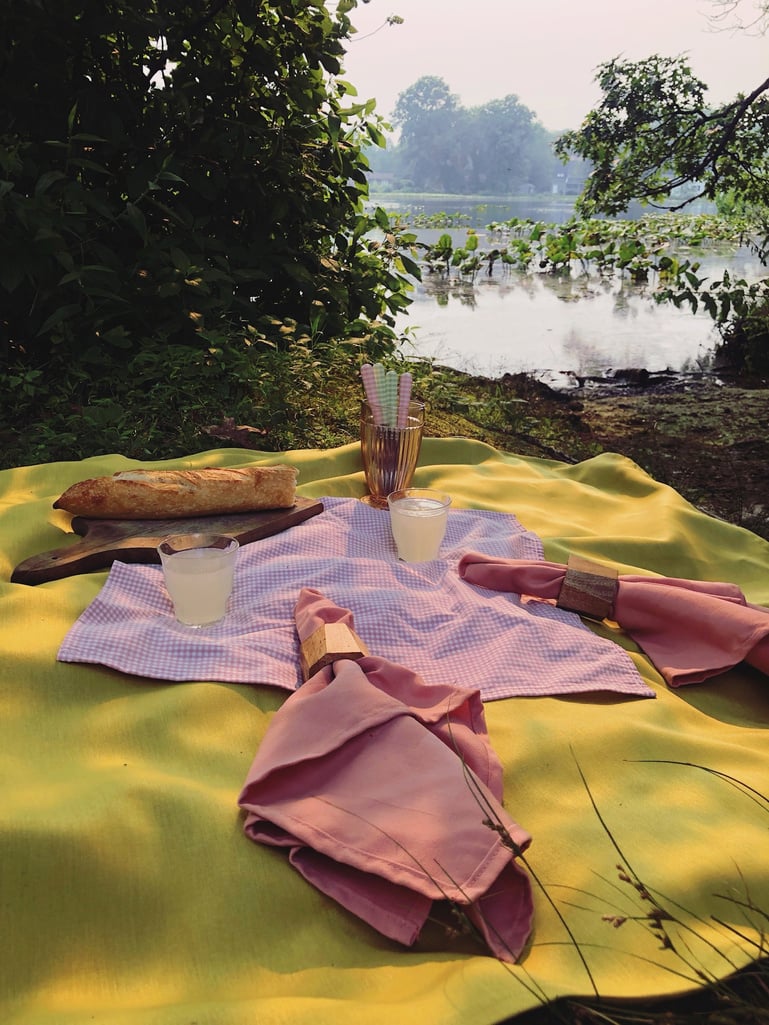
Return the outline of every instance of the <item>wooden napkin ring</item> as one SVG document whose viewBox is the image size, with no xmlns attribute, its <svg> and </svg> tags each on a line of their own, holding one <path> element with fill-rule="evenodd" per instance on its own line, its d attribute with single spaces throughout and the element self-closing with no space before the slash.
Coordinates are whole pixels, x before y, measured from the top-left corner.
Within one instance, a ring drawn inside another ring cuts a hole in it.
<svg viewBox="0 0 769 1025">
<path fill-rule="evenodd" d="M 618 575 L 616 570 L 597 562 L 574 555 L 570 555 L 561 589 L 556 604 L 560 607 L 597 620 L 612 618 L 618 587 Z"/>
<path fill-rule="evenodd" d="M 305 682 L 321 669 L 339 659 L 348 659 L 357 660 L 369 654 L 367 647 L 354 631 L 344 623 L 339 622 L 321 625 L 300 646 L 300 659 L 303 681 Z"/>
</svg>

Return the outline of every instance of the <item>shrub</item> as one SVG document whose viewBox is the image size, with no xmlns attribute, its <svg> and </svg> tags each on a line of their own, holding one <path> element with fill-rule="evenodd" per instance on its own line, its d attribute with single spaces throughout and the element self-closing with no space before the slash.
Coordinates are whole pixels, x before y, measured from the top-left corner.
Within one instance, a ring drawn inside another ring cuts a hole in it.
<svg viewBox="0 0 769 1025">
<path fill-rule="evenodd" d="M 370 230 L 387 219 L 363 213 L 367 164 L 361 145 L 382 141 L 372 102 L 355 103 L 353 88 L 341 79 L 343 48 L 355 0 L 339 3 L 333 16 L 322 2 L 299 0 L 163 4 L 155 0 L 17 0 L 0 2 L 0 361 L 6 385 L 44 394 L 46 381 L 75 362 L 93 381 L 116 375 L 142 352 L 177 346 L 189 347 L 188 366 L 204 365 L 210 332 L 229 332 L 236 341 L 228 360 L 260 316 L 294 319 L 316 338 L 342 337 L 355 320 L 380 321 L 382 333 L 408 299 L 398 236 L 373 241 Z"/>
</svg>

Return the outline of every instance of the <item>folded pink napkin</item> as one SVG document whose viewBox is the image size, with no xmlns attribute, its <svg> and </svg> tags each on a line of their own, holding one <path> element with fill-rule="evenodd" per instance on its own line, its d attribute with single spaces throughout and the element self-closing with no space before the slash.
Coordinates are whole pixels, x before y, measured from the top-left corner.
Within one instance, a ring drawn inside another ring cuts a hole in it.
<svg viewBox="0 0 769 1025">
<path fill-rule="evenodd" d="M 494 955 L 509 962 L 518 958 L 530 933 L 533 908 L 529 877 L 514 860 L 532 839 L 502 808 L 502 770 L 488 739 L 479 691 L 427 683 L 408 669 L 372 654 L 356 660 L 341 659 L 315 673 L 275 714 L 253 762 L 238 802 L 246 812 L 245 834 L 258 843 L 288 847 L 290 863 L 317 888 L 388 937 L 409 946 L 416 941 L 434 902 L 446 900 L 460 906 Z M 324 623 L 343 622 L 352 627 L 352 616 L 311 589 L 303 589 L 294 609 L 300 642 Z"/>
<path fill-rule="evenodd" d="M 769 673 L 769 609 L 748 603 L 739 587 L 730 583 L 688 580 L 678 578 L 620 575 L 611 618 L 637 643 L 671 686 L 700 682 L 735 666 L 743 660 L 765 673 Z M 459 574 L 465 581 L 488 589 L 553 600 L 558 598 L 567 566 L 543 561 L 497 559 L 470 552 L 459 561 Z"/>
</svg>

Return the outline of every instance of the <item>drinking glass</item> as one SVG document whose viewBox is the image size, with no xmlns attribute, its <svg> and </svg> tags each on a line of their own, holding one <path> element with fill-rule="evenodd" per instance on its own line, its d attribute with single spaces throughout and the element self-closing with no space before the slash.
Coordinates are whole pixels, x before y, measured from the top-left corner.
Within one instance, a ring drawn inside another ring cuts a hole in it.
<svg viewBox="0 0 769 1025">
<path fill-rule="evenodd" d="M 445 535 L 451 498 L 448 494 L 436 490 L 419 488 L 406 488 L 388 495 L 391 528 L 400 559 L 406 562 L 420 562 L 438 559 L 441 544 Z"/>
<path fill-rule="evenodd" d="M 236 558 L 239 547 L 238 541 L 226 535 L 192 533 L 169 536 L 158 547 L 166 586 L 173 603 L 175 615 L 179 622 L 189 627 L 198 628 L 216 623 L 224 618 L 229 597 L 233 586 Z"/>
<path fill-rule="evenodd" d="M 365 399 L 362 403 L 360 425 L 361 451 L 364 473 L 369 493 L 362 499 L 366 503 L 379 508 L 387 508 L 387 496 L 392 492 L 409 486 L 414 476 L 422 441 L 425 415 L 425 404 L 418 401 L 410 401 L 405 427 L 389 426 L 378 422 L 371 407 Z"/>
</svg>

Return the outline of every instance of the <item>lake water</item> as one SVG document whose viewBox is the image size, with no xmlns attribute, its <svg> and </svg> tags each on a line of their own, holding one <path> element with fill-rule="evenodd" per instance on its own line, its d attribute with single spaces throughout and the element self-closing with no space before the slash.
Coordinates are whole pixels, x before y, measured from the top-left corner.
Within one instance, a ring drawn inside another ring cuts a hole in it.
<svg viewBox="0 0 769 1025">
<path fill-rule="evenodd" d="M 708 313 L 654 303 L 649 286 L 636 286 L 618 277 L 607 281 L 582 276 L 576 269 L 565 279 L 537 273 L 496 272 L 493 278 L 478 276 L 474 284 L 452 282 L 449 288 L 439 277 L 424 274 L 408 313 L 397 318 L 397 331 L 408 331 L 408 341 L 403 347 L 404 355 L 424 357 L 465 372 L 494 377 L 505 373 L 528 372 L 544 379 L 567 371 L 582 375 L 601 375 L 613 368 L 643 367 L 650 371 L 689 368 L 708 358 L 720 338 Z M 468 225 L 478 229 L 480 250 L 491 249 L 482 228 L 493 221 L 527 217 L 560 224 L 572 217 L 572 201 L 564 197 L 508 201 L 442 197 L 407 201 L 395 196 L 378 196 L 373 201 L 391 211 L 462 212 L 469 217 Z M 749 249 L 698 255 L 700 275 L 716 281 L 726 267 L 733 276 L 754 280 L 769 275 Z M 444 229 L 414 229 L 421 242 L 434 242 Z M 452 233 L 458 241 L 465 235 L 464 229 Z"/>
</svg>

